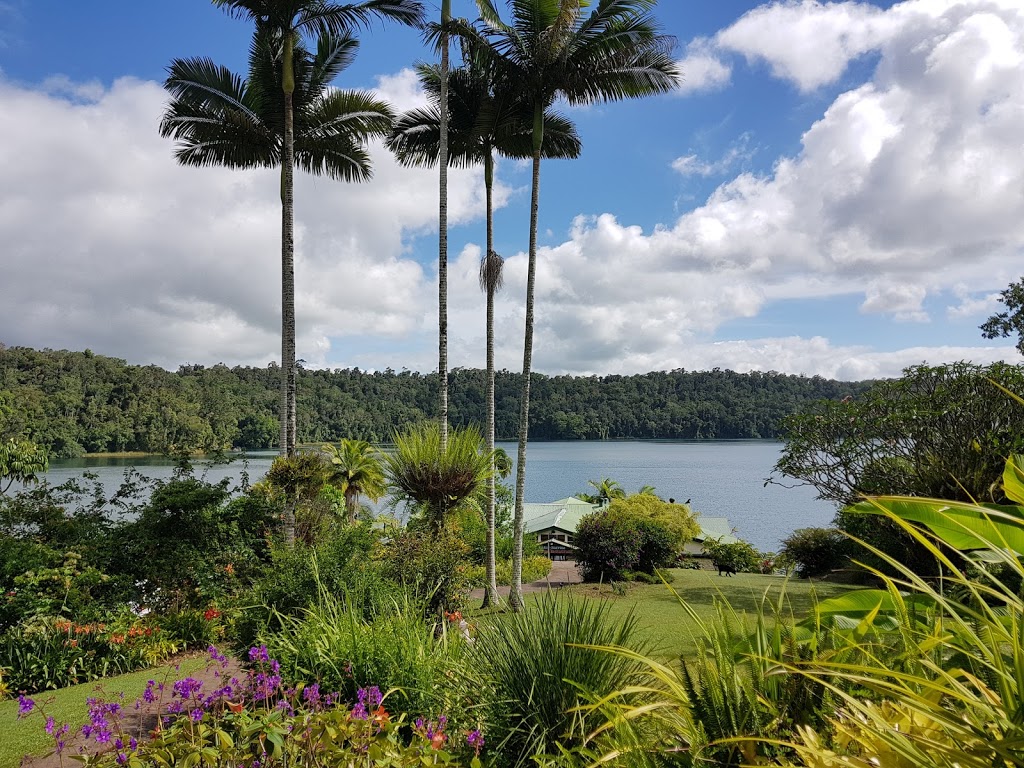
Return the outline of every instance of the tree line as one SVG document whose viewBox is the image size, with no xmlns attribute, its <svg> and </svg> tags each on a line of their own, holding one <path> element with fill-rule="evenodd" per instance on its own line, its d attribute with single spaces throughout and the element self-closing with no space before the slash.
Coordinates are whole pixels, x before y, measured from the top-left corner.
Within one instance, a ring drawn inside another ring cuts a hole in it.
<svg viewBox="0 0 1024 768">
<path fill-rule="evenodd" d="M 0 438 L 30 439 L 58 458 L 87 453 L 137 451 L 156 453 L 276 447 L 280 432 L 277 418 L 279 367 L 181 365 L 175 373 L 156 366 L 129 365 L 123 360 L 85 352 L 0 347 Z M 681 370 L 622 376 L 549 376 L 533 373 L 530 436 L 540 440 L 607 439 L 722 439 L 778 437 L 782 419 L 817 399 L 837 400 L 864 391 L 868 385 L 769 372 L 742 374 L 722 369 L 700 372 Z M 298 370 L 298 441 L 308 443 L 336 442 L 345 437 L 388 443 L 395 431 L 432 417 L 436 411 L 438 375 L 410 371 L 312 370 Z M 486 424 L 486 376 L 483 370 L 456 368 L 449 373 L 450 423 L 457 427 Z M 515 439 L 518 429 L 520 374 L 500 370 L 496 376 L 496 432 L 499 439 Z"/>
</svg>

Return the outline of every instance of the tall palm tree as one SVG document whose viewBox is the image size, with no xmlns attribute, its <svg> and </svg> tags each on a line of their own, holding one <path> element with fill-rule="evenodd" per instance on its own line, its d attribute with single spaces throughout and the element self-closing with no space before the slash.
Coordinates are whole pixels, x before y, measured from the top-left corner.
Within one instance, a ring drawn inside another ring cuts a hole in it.
<svg viewBox="0 0 1024 768">
<path fill-rule="evenodd" d="M 619 482 L 610 478 L 604 478 L 599 481 L 590 479 L 587 483 L 597 491 L 586 499 L 592 503 L 604 506 L 608 505 L 613 499 L 618 499 L 625 498 L 626 494 Z"/>
<path fill-rule="evenodd" d="M 353 439 L 342 439 L 338 445 L 324 445 L 323 449 L 330 463 L 327 472 L 327 482 L 342 491 L 345 497 L 346 510 L 350 524 L 354 523 L 359 499 L 363 495 L 375 502 L 384 496 L 387 489 L 380 455 L 377 450 L 366 441 Z"/>
<path fill-rule="evenodd" d="M 292 50 L 292 110 L 284 110 L 285 99 L 279 87 L 284 66 L 275 52 L 278 42 L 274 31 L 261 26 L 253 37 L 247 80 L 205 58 L 172 60 L 164 86 L 173 96 L 160 124 L 160 135 L 177 140 L 176 158 L 182 165 L 199 166 L 219 165 L 234 168 L 272 168 L 297 163 L 302 170 L 348 181 L 363 181 L 371 175 L 370 159 L 364 144 L 370 137 L 387 135 L 394 119 L 388 105 L 363 92 L 325 88 L 353 59 L 359 43 L 350 37 L 325 34 L 319 38 L 315 53 L 298 44 Z M 284 345 L 294 359 L 294 288 L 292 278 L 291 195 L 282 184 L 284 303 Z M 282 455 L 294 455 L 294 365 L 282 372 L 288 396 L 281 401 Z M 285 540 L 290 546 L 294 541 L 294 515 L 285 514 Z M 286 161 L 285 126 L 291 124 L 294 160 Z"/>
<path fill-rule="evenodd" d="M 441 160 L 441 125 L 447 122 L 448 164 L 460 167 L 482 164 L 484 168 L 486 211 L 486 250 L 480 260 L 480 283 L 487 297 L 487 449 L 494 452 L 495 431 L 494 382 L 494 295 L 501 286 L 503 259 L 493 248 L 493 177 L 495 152 L 514 158 L 526 158 L 532 155 L 532 113 L 530 105 L 520 102 L 512 89 L 497 92 L 493 68 L 489 66 L 488 58 L 467 45 L 463 49 L 464 66 L 451 70 L 445 78 L 444 71 L 428 66 L 417 67 L 422 86 L 435 103 L 429 107 L 410 111 L 400 116 L 388 144 L 402 164 L 432 167 Z M 544 114 L 545 132 L 543 152 L 545 157 L 576 158 L 581 150 L 580 140 L 572 123 L 566 118 L 549 110 Z M 494 475 L 488 481 L 486 578 L 483 608 L 498 603 L 494 549 L 495 503 Z M 448 99 L 447 121 L 440 97 L 443 85 Z"/>
<path fill-rule="evenodd" d="M 348 37 L 355 28 L 366 25 L 376 18 L 385 18 L 408 24 L 419 24 L 422 17 L 423 6 L 420 0 L 368 0 L 356 3 L 337 3 L 324 0 L 213 0 L 214 4 L 224 8 L 231 14 L 255 22 L 258 37 L 265 36 L 278 69 L 275 87 L 284 97 L 279 109 L 282 129 L 277 164 L 281 169 L 282 227 L 282 328 L 281 433 L 280 450 L 283 455 L 294 455 L 296 443 L 296 399 L 294 284 L 294 165 L 296 161 L 296 91 L 298 86 L 296 49 L 304 37 Z"/>
<path fill-rule="evenodd" d="M 448 437 L 448 382 L 447 359 L 447 277 L 448 225 L 447 205 L 448 199 L 448 157 L 449 111 L 448 107 L 449 45 L 450 0 L 442 0 L 440 32 L 441 58 L 441 71 L 439 93 L 440 127 L 439 134 L 439 262 L 438 266 L 439 292 L 438 310 L 439 314 L 438 340 L 439 344 L 439 419 L 441 448 L 446 450 Z"/>
<path fill-rule="evenodd" d="M 521 587 L 524 489 L 525 481 L 534 326 L 534 307 L 540 172 L 544 141 L 544 113 L 559 97 L 574 105 L 634 98 L 670 91 L 678 85 L 679 71 L 671 54 L 672 40 L 659 32 L 659 27 L 650 13 L 656 0 L 601 0 L 589 15 L 583 14 L 588 0 L 507 0 L 512 19 L 508 25 L 503 21 L 492 0 L 477 0 L 483 25 L 482 31 L 465 24 L 457 33 L 470 40 L 482 40 L 477 44 L 482 51 L 494 50 L 498 55 L 495 63 L 502 79 L 518 88 L 533 111 L 532 154 L 532 183 L 523 370 L 517 465 L 512 586 L 509 602 L 515 611 L 523 607 Z"/>
</svg>

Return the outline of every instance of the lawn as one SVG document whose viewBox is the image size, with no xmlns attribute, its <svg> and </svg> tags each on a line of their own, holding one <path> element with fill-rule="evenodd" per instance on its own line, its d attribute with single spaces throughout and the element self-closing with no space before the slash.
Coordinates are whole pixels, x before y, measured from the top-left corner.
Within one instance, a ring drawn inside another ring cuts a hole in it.
<svg viewBox="0 0 1024 768">
<path fill-rule="evenodd" d="M 87 721 L 86 697 L 96 696 L 99 690 L 106 699 L 123 693 L 126 702 L 133 702 L 142 694 L 149 679 L 162 680 L 166 677 L 173 679 L 182 674 L 190 674 L 206 666 L 208 660 L 204 655 L 183 660 L 178 671 L 173 664 L 30 696 L 33 700 L 44 708 L 47 715 L 53 716 L 58 724 L 68 722 L 74 731 Z M 0 701 L 0 733 L 3 737 L 0 747 L 0 768 L 17 768 L 25 755 L 45 755 L 53 749 L 53 739 L 44 732 L 44 718 L 36 711 L 24 719 L 18 720 L 18 700 Z M 77 761 L 68 760 L 67 765 L 78 765 Z"/>
<path fill-rule="evenodd" d="M 606 600 L 612 617 L 623 617 L 632 610 L 637 617 L 642 631 L 655 647 L 653 655 L 663 659 L 672 659 L 695 653 L 699 628 L 680 602 L 684 599 L 702 621 L 709 621 L 716 616 L 716 603 L 728 603 L 737 614 L 745 614 L 752 620 L 757 607 L 765 595 L 775 602 L 784 589 L 789 607 L 798 619 L 809 615 L 815 602 L 854 588 L 848 585 L 746 573 L 733 576 L 720 576 L 714 571 L 673 569 L 674 581 L 669 588 L 662 584 L 650 585 L 637 583 L 628 585 L 624 594 L 617 594 L 610 585 L 575 585 L 558 590 L 558 595 L 571 595 Z"/>
</svg>

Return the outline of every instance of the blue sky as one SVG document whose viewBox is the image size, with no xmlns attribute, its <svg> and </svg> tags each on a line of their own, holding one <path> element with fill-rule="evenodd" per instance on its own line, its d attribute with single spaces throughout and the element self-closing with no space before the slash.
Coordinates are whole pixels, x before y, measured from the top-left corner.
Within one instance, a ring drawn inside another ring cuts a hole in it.
<svg viewBox="0 0 1024 768">
<path fill-rule="evenodd" d="M 640 101 L 568 109 L 585 143 L 580 160 L 545 162 L 542 170 L 536 369 L 551 373 L 625 373 L 684 367 L 775 370 L 849 378 L 891 375 L 916 362 L 1019 360 L 1011 340 L 983 341 L 977 326 L 999 307 L 996 294 L 1024 272 L 1024 13 L 1016 0 L 909 0 L 899 3 L 717 1 L 696 3 L 661 0 L 655 14 L 676 40 L 684 80 L 678 93 Z M 172 57 L 204 55 L 244 72 L 250 29 L 204 0 L 80 3 L 52 0 L 0 0 L 0 163 L 7 181 L 0 193 L 5 278 L 0 284 L 0 343 L 93 350 L 139 363 L 267 364 L 279 350 L 279 217 L 273 172 L 178 168 L 171 143 L 155 135 L 164 99 L 159 84 Z M 431 172 L 398 168 L 381 147 L 374 147 L 375 180 L 362 186 L 302 178 L 297 193 L 299 357 L 316 366 L 432 370 L 436 365 L 436 178 Z M 483 366 L 483 301 L 474 278 L 484 228 L 480 173 L 470 170 L 452 173 L 451 366 Z M 498 365 L 520 368 L 530 170 L 521 163 L 499 161 L 496 248 L 507 258 L 506 285 L 498 307 Z M 429 56 L 414 30 L 378 25 L 361 35 L 360 55 L 335 86 L 375 90 L 402 111 L 423 103 L 409 66 Z M 455 0 L 454 12 L 472 17 L 474 4 Z"/>
</svg>

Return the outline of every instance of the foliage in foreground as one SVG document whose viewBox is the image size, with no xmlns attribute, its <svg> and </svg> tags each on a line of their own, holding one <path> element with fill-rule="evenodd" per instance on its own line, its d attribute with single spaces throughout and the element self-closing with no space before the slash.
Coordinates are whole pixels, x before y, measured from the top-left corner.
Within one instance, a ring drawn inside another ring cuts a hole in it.
<svg viewBox="0 0 1024 768">
<path fill-rule="evenodd" d="M 386 695 L 375 685 L 359 689 L 351 700 L 336 692 L 324 693 L 317 684 L 284 686 L 278 664 L 262 646 L 249 650 L 250 667 L 243 677 L 218 676 L 219 686 L 209 691 L 203 681 L 189 676 L 168 684 L 150 680 L 135 708 L 151 704 L 161 716 L 151 739 L 144 731 L 142 719 L 134 730 L 125 723 L 125 709 L 118 699 L 89 698 L 89 721 L 81 730 L 82 737 L 108 750 L 80 756 L 84 766 L 207 765 L 317 766 L 327 765 L 376 766 L 480 765 L 479 755 L 485 743 L 479 730 L 451 734 L 445 716 L 411 721 L 406 714 L 390 714 Z M 30 698 L 19 699 L 19 714 L 26 717 L 38 708 L 62 765 L 68 748 L 70 727 L 58 723 Z M 227 667 L 227 660 L 215 647 L 209 649 L 211 661 Z"/>
<path fill-rule="evenodd" d="M 604 722 L 601 713 L 584 713 L 578 708 L 586 701 L 584 691 L 610 691 L 638 684 L 642 668 L 635 660 L 582 647 L 590 643 L 622 646 L 642 653 L 647 647 L 639 638 L 636 619 L 631 615 L 617 622 L 608 617 L 608 606 L 590 601 L 558 598 L 548 594 L 521 612 L 498 616 L 480 626 L 478 635 L 467 659 L 470 696 L 476 703 L 492 737 L 490 747 L 496 754 L 497 764 L 504 766 L 530 765 L 534 755 L 556 754 L 562 749 L 582 744 L 589 733 Z"/>
<path fill-rule="evenodd" d="M 739 642 L 727 632 L 725 618 L 710 632 L 706 656 L 678 670 L 618 649 L 606 650 L 647 664 L 653 681 L 643 689 L 652 703 L 640 708 L 627 700 L 637 692 L 627 688 L 595 700 L 590 710 L 604 712 L 618 727 L 595 737 L 588 746 L 594 754 L 650 753 L 651 744 L 635 738 L 636 724 L 648 721 L 673 737 L 684 765 L 697 765 L 705 757 L 717 765 L 741 765 L 756 762 L 824 768 L 890 766 L 897 768 L 981 768 L 1024 766 L 1024 602 L 1018 585 L 1024 574 L 1024 507 L 985 507 L 970 503 L 899 497 L 877 497 L 859 505 L 850 513 L 882 517 L 903 532 L 944 566 L 941 581 L 928 580 L 876 548 L 872 552 L 898 575 L 874 571 L 883 588 L 853 591 L 821 603 L 809 621 L 765 622 L 762 610 L 756 632 Z M 1001 490 L 1018 505 L 1024 505 L 1024 457 L 1014 455 L 1006 466 Z"/>
</svg>

